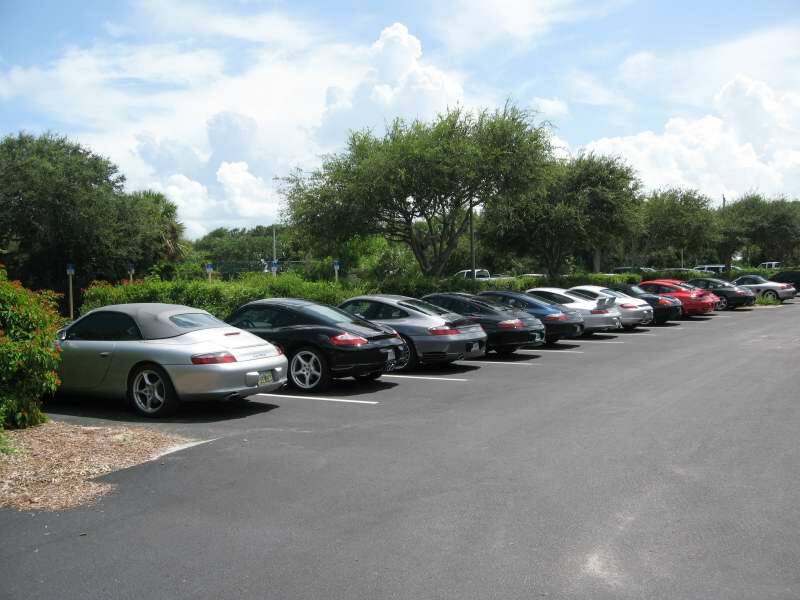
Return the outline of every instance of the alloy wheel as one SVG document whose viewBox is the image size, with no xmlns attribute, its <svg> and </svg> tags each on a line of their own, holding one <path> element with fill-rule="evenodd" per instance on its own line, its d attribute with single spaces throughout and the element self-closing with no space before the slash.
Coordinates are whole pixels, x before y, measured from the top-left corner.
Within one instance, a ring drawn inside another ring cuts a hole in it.
<svg viewBox="0 0 800 600">
<path fill-rule="evenodd" d="M 717 305 L 718 309 L 721 310 L 725 310 L 728 306 L 728 302 L 726 297 L 720 295 L 720 299 Z"/>
<path fill-rule="evenodd" d="M 294 383 L 302 389 L 314 389 L 320 382 L 322 378 L 322 366 L 319 358 L 314 352 L 307 350 L 301 350 L 291 358 L 290 372 Z"/>
<path fill-rule="evenodd" d="M 160 374 L 153 370 L 146 369 L 139 372 L 135 377 L 132 388 L 132 393 L 133 399 L 138 409 L 145 413 L 153 414 L 159 411 L 164 405 L 166 401 L 166 389 L 165 384 Z"/>
</svg>

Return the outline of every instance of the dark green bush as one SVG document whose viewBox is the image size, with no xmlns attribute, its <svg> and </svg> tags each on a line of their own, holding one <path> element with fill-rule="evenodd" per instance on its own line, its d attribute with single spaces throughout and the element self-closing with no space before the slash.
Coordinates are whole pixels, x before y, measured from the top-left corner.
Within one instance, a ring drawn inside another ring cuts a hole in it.
<svg viewBox="0 0 800 600">
<path fill-rule="evenodd" d="M 0 265 L 0 426 L 25 427 L 43 422 L 47 419 L 41 410 L 41 398 L 55 392 L 59 384 L 57 372 L 59 356 L 55 343 L 57 331 L 63 322 L 56 311 L 56 296 L 50 292 L 36 293 L 26 289 L 17 281 L 9 282 L 5 270 Z"/>
</svg>

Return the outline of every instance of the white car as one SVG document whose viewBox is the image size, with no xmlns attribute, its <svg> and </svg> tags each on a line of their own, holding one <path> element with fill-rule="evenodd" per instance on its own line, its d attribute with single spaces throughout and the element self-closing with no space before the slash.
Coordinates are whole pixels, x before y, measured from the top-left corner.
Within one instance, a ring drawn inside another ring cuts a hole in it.
<svg viewBox="0 0 800 600">
<path fill-rule="evenodd" d="M 597 300 L 601 298 L 608 297 L 614 298 L 616 302 L 615 306 L 620 310 L 622 325 L 625 328 L 632 329 L 639 325 L 645 325 L 653 321 L 653 309 L 647 301 L 632 297 L 627 295 L 622 292 L 611 290 L 600 286 L 586 285 L 581 286 L 575 286 L 566 291 L 590 300 Z"/>
<path fill-rule="evenodd" d="M 759 275 L 746 275 L 736 279 L 732 283 L 737 286 L 749 289 L 755 293 L 756 295 L 783 301 L 792 298 L 796 295 L 796 290 L 792 285 L 784 283 L 780 283 L 767 280 Z"/>
<path fill-rule="evenodd" d="M 595 300 L 589 300 L 562 288 L 541 287 L 529 289 L 526 293 L 547 303 L 557 305 L 578 313 L 584 318 L 584 332 L 589 333 L 619 329 L 622 325 L 621 312 L 615 305 L 616 299 L 610 296 L 606 296 Z"/>
<path fill-rule="evenodd" d="M 778 261 L 769 261 L 767 262 L 763 262 L 758 265 L 758 268 L 763 269 L 778 269 L 780 268 L 782 263 Z"/>
</svg>

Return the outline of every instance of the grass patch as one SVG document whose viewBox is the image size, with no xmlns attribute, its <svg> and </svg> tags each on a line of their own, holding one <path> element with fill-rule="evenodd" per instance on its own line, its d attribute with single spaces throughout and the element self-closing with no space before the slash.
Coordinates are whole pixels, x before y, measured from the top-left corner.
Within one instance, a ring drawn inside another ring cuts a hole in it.
<svg viewBox="0 0 800 600">
<path fill-rule="evenodd" d="M 756 297 L 755 305 L 760 306 L 777 306 L 782 304 L 782 301 L 779 299 L 768 297 L 762 296 Z"/>
</svg>

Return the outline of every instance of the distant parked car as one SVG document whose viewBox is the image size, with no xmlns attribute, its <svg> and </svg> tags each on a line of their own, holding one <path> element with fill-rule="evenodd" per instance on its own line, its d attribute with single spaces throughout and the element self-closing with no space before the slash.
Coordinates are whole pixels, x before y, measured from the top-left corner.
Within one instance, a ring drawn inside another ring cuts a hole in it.
<svg viewBox="0 0 800 600">
<path fill-rule="evenodd" d="M 696 278 L 685 282 L 701 289 L 709 290 L 719 297 L 717 308 L 721 310 L 730 309 L 734 309 L 741 306 L 750 306 L 754 304 L 755 300 L 755 295 L 751 290 L 738 286 L 726 281 L 714 278 Z"/>
<path fill-rule="evenodd" d="M 726 270 L 724 264 L 709 264 L 705 265 L 699 265 L 695 266 L 693 270 L 698 271 L 721 274 Z M 741 271 L 740 267 L 733 265 L 731 265 L 730 271 Z"/>
<path fill-rule="evenodd" d="M 247 332 L 231 327 L 205 311 L 185 306 L 153 303 L 108 305 L 89 312 L 58 332 L 57 343 L 62 352 L 59 374 L 62 381 L 61 392 L 126 397 L 134 409 L 146 417 L 162 417 L 173 413 L 184 400 L 232 400 L 277 389 L 286 383 L 287 360 L 276 347 Z"/>
<path fill-rule="evenodd" d="M 458 272 L 453 276 L 457 278 L 474 279 L 485 281 L 494 281 L 508 279 L 513 279 L 513 277 L 505 274 L 491 275 L 489 271 L 485 269 L 466 269 Z"/>
<path fill-rule="evenodd" d="M 735 285 L 749 289 L 758 296 L 783 301 L 792 298 L 796 295 L 796 290 L 792 285 L 768 280 L 759 275 L 744 275 L 731 282 Z"/>
<path fill-rule="evenodd" d="M 625 266 L 623 267 L 617 267 L 612 270 L 612 274 L 638 273 L 656 272 L 655 270 L 649 267 L 637 267 Z"/>
<path fill-rule="evenodd" d="M 616 294 L 599 286 L 585 285 L 572 287 L 567 291 L 574 295 L 577 295 L 589 300 L 595 301 L 603 297 L 609 297 L 614 298 L 616 308 L 620 310 L 622 326 L 627 329 L 632 329 L 640 325 L 646 325 L 653 321 L 654 316 L 653 309 L 647 301 L 631 297 L 627 298 L 621 298 Z"/>
<path fill-rule="evenodd" d="M 480 293 L 478 297 L 485 297 L 491 299 L 511 308 L 521 310 L 538 318 L 545 325 L 545 339 L 547 343 L 551 344 L 563 338 L 580 336 L 584 330 L 584 319 L 578 312 L 564 307 L 556 307 L 551 304 L 524 293 L 508 291 L 485 291 Z"/>
<path fill-rule="evenodd" d="M 636 298 L 648 302 L 653 309 L 654 313 L 654 322 L 658 324 L 662 324 L 670 320 L 675 320 L 680 318 L 682 314 L 682 302 L 677 298 L 666 296 L 661 296 L 647 292 L 636 285 L 628 284 L 614 284 L 603 290 L 616 295 L 623 300 L 618 299 L 618 303 L 623 301 L 628 297 Z"/>
<path fill-rule="evenodd" d="M 524 311 L 508 307 L 489 298 L 463 293 L 437 293 L 423 297 L 422 299 L 448 311 L 462 315 L 481 325 L 488 335 L 487 350 L 492 350 L 500 354 L 510 354 L 522 347 L 538 346 L 545 342 L 545 327 L 539 319 Z"/>
<path fill-rule="evenodd" d="M 466 358 L 476 358 L 484 355 L 486 351 L 487 335 L 479 324 L 474 323 L 467 318 L 422 300 L 398 295 L 368 295 L 349 299 L 340 305 L 341 309 L 352 315 L 395 329 L 405 340 L 409 350 L 409 356 L 405 369 L 413 369 L 419 364 L 447 363 Z"/>
<path fill-rule="evenodd" d="M 599 298 L 595 300 L 588 300 L 561 288 L 540 287 L 529 289 L 526 293 L 551 304 L 577 311 L 584 318 L 584 333 L 588 334 L 622 328 L 621 312 L 614 305 L 616 300 L 611 297 Z"/>
<path fill-rule="evenodd" d="M 758 265 L 758 268 L 763 269 L 779 269 L 782 263 L 778 261 L 766 261 L 768 262 L 763 262 Z"/>
<path fill-rule="evenodd" d="M 779 283 L 784 283 L 792 285 L 796 290 L 800 289 L 800 271 L 794 270 L 788 270 L 786 271 L 782 271 L 772 276 L 770 280 Z"/>
<path fill-rule="evenodd" d="M 408 358 L 408 349 L 396 331 L 366 321 L 333 307 L 311 301 L 287 298 L 271 298 L 251 302 L 237 309 L 226 321 L 233 325 L 246 330 L 277 345 L 286 354 L 289 364 L 289 382 L 298 389 L 309 392 L 323 391 L 334 378 L 353 376 L 357 379 L 376 379 L 383 373 L 404 365 Z"/>
<path fill-rule="evenodd" d="M 664 296 L 678 298 L 682 303 L 683 316 L 687 316 L 710 313 L 714 310 L 719 299 L 718 297 L 710 295 L 707 291 L 687 285 L 683 282 L 675 280 L 653 280 L 641 282 L 638 287 L 648 292 Z"/>
</svg>

